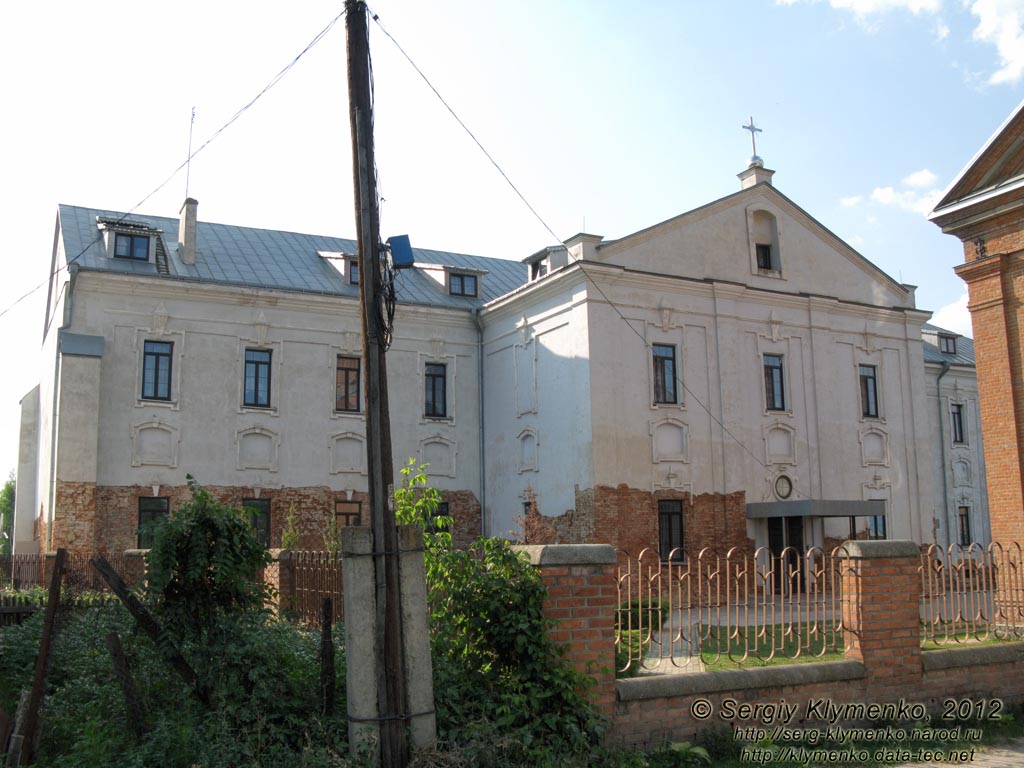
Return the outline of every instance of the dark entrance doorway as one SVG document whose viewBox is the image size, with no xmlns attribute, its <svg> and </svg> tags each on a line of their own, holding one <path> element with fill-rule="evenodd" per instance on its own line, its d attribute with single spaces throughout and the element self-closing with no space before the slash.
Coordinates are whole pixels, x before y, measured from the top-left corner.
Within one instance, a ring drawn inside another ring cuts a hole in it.
<svg viewBox="0 0 1024 768">
<path fill-rule="evenodd" d="M 788 580 L 788 589 L 793 592 L 803 592 L 804 586 L 802 559 L 805 552 L 804 541 L 804 517 L 800 516 L 768 517 L 768 540 L 775 572 L 774 587 L 776 594 L 786 591 Z M 786 558 L 780 559 L 784 551 Z"/>
</svg>

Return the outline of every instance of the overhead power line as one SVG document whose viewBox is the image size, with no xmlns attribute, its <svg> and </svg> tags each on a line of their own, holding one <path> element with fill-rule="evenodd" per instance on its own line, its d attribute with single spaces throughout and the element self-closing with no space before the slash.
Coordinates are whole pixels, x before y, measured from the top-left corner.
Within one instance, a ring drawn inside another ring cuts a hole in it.
<svg viewBox="0 0 1024 768">
<path fill-rule="evenodd" d="M 233 116 L 216 131 L 171 172 L 169 176 L 128 210 L 112 223 L 122 222 L 167 185 L 201 152 L 212 143 L 282 79 L 314 46 L 322 40 L 345 14 L 344 8 L 284 67 L 251 99 L 235 112 Z M 0 319 L 23 301 L 49 283 L 55 276 L 75 262 L 103 238 L 101 232 L 63 265 L 51 272 L 46 279 L 24 294 L 0 312 Z"/>
</svg>

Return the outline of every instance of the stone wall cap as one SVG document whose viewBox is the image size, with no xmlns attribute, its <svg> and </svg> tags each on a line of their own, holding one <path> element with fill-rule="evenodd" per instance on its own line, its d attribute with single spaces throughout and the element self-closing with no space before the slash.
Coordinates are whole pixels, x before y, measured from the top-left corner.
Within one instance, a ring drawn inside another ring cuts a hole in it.
<svg viewBox="0 0 1024 768">
<path fill-rule="evenodd" d="M 863 679 L 866 673 L 864 665 L 856 661 L 838 661 L 801 664 L 695 673 L 661 674 L 616 680 L 617 697 L 619 701 L 635 701 L 676 696 L 685 696 L 746 689 L 759 689 L 845 681 Z"/>
<path fill-rule="evenodd" d="M 891 558 L 896 557 L 920 557 L 920 547 L 917 543 L 907 540 L 848 540 L 841 545 L 840 550 L 852 558 L 863 559 Z"/>
<path fill-rule="evenodd" d="M 575 544 L 571 545 L 514 545 L 515 550 L 526 554 L 533 566 L 579 565 L 607 565 L 616 563 L 616 556 L 614 547 L 606 544 Z"/>
<path fill-rule="evenodd" d="M 921 656 L 923 668 L 926 672 L 989 664 L 1012 663 L 1020 663 L 1024 658 L 1024 642 L 1009 642 L 996 645 L 963 645 L 922 652 Z"/>
</svg>

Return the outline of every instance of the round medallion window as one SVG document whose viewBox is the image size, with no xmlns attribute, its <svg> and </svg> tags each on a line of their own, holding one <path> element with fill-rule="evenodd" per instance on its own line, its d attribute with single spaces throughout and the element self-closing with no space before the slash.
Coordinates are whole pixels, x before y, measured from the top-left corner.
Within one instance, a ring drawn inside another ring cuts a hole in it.
<svg viewBox="0 0 1024 768">
<path fill-rule="evenodd" d="M 780 475 L 775 482 L 775 492 L 778 497 L 783 500 L 787 499 L 791 496 L 793 489 L 793 485 L 791 479 L 785 475 Z"/>
</svg>

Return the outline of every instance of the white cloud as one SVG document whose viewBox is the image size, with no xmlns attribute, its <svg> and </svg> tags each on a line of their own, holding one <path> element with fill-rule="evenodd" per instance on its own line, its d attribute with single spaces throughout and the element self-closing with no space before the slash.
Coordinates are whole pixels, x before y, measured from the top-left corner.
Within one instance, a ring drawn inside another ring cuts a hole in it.
<svg viewBox="0 0 1024 768">
<path fill-rule="evenodd" d="M 871 200 L 882 205 L 891 206 L 923 215 L 927 215 L 933 210 L 941 195 L 941 190 L 934 189 L 924 192 L 910 189 L 897 191 L 890 187 L 879 187 L 874 189 L 871 195 Z"/>
<path fill-rule="evenodd" d="M 843 207 L 854 207 L 860 203 L 862 199 L 862 195 L 852 195 L 854 196 L 844 197 L 840 198 L 840 205 Z"/>
<path fill-rule="evenodd" d="M 937 310 L 929 322 L 942 328 L 973 338 L 973 332 L 970 314 L 967 308 L 968 296 L 966 290 L 958 300 Z"/>
<path fill-rule="evenodd" d="M 845 238 L 845 242 L 852 247 L 856 249 L 860 248 L 864 245 L 865 241 L 863 237 L 859 235 L 855 235 Z"/>
<path fill-rule="evenodd" d="M 975 0 L 969 10 L 980 20 L 973 33 L 973 39 L 994 45 L 997 50 L 1002 66 L 990 76 L 989 82 L 994 84 L 1019 82 L 1024 71 L 1024 30 L 1021 25 L 1024 20 L 1024 0 Z"/>
<path fill-rule="evenodd" d="M 936 40 L 940 42 L 949 37 L 951 31 L 948 25 L 940 19 L 936 25 L 935 32 Z"/>
<path fill-rule="evenodd" d="M 916 187 L 929 187 L 935 184 L 937 180 L 937 176 L 928 169 L 922 169 L 911 174 L 904 178 L 902 182 L 905 186 Z"/>
<path fill-rule="evenodd" d="M 941 7 L 941 0 L 828 0 L 833 8 L 852 10 L 857 16 L 861 17 L 898 9 L 905 9 L 915 14 L 926 13 L 937 13 Z"/>
</svg>

